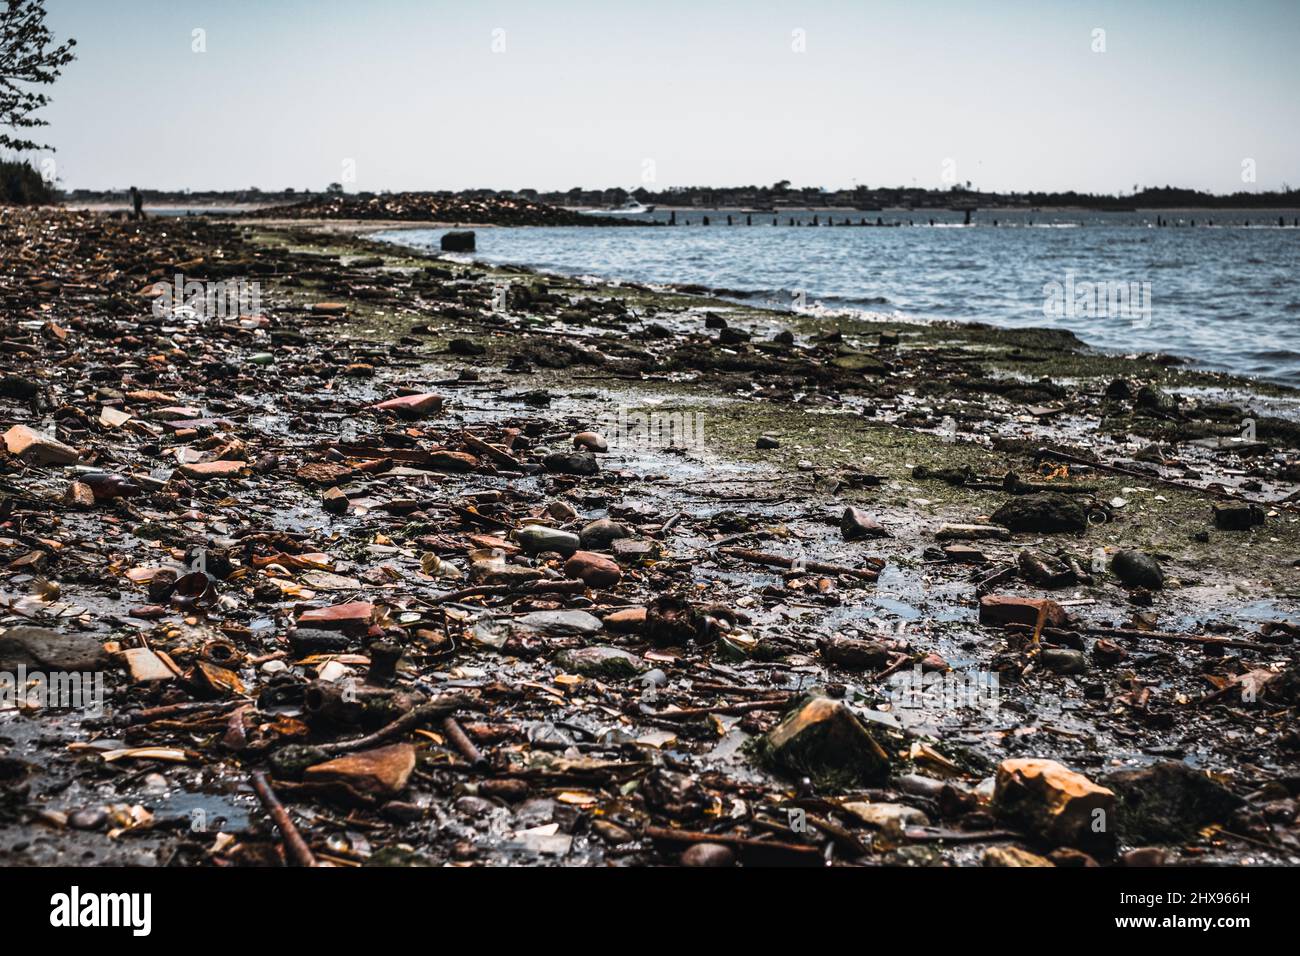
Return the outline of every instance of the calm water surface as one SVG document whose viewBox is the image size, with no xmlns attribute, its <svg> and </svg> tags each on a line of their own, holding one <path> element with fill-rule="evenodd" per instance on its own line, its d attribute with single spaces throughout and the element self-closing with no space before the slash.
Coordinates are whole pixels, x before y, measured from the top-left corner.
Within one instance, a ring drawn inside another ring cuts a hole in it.
<svg viewBox="0 0 1300 956">
<path fill-rule="evenodd" d="M 478 230 L 476 260 L 525 265 L 545 271 L 651 283 L 689 283 L 727 290 L 752 302 L 856 309 L 903 318 L 981 321 L 1009 327 L 1048 326 L 1068 328 L 1091 345 L 1127 352 L 1164 351 L 1188 357 L 1205 366 L 1300 386 L 1300 229 L 1292 226 L 1296 211 L 1197 211 L 1159 214 L 1172 224 L 1158 228 L 1155 213 L 979 213 L 973 226 L 961 226 L 962 214 L 899 211 L 834 213 L 836 228 L 808 226 L 814 212 L 788 211 L 752 214 L 753 226 L 745 226 L 745 212 L 732 212 L 733 226 L 726 226 L 726 212 L 679 211 L 677 228 L 488 228 Z M 1090 315 L 1085 283 L 1120 283 L 1132 296 L 1128 309 L 1116 310 L 1104 294 Z M 380 234 L 380 239 L 435 250 L 443 230 L 403 230 Z M 891 228 L 841 227 L 844 216 L 899 224 Z M 1073 288 L 1076 308 L 1060 308 L 1065 295 L 1051 296 Z M 791 216 L 806 225 L 788 226 Z"/>
</svg>

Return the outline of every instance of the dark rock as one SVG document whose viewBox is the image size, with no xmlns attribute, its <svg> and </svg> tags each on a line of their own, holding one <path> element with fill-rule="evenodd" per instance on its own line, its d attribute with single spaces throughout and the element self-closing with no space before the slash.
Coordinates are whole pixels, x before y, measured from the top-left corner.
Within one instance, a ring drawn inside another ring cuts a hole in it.
<svg viewBox="0 0 1300 956">
<path fill-rule="evenodd" d="M 315 653 L 335 653 L 344 651 L 355 646 L 355 639 L 336 631 L 313 628 L 297 628 L 289 633 L 288 637 L 291 648 L 296 655 L 305 656 Z"/>
<path fill-rule="evenodd" d="M 12 375 L 0 376 L 0 397 L 12 398 L 22 400 L 29 400 L 36 397 L 40 392 L 40 385 L 34 380 Z"/>
<path fill-rule="evenodd" d="M 1253 527 L 1264 524 L 1265 518 L 1265 512 L 1257 505 L 1242 503 L 1222 506 L 1212 505 L 1215 525 L 1222 530 L 1248 530 Z"/>
<path fill-rule="evenodd" d="M 1116 554 L 1112 561 L 1111 570 L 1125 585 L 1132 587 L 1142 587 L 1151 590 L 1157 590 L 1163 588 L 1164 574 L 1157 560 L 1149 554 L 1132 550 L 1124 550 Z"/>
<path fill-rule="evenodd" d="M 821 655 L 831 662 L 849 670 L 877 669 L 886 665 L 894 656 L 889 648 L 881 642 L 835 636 L 819 638 L 818 643 Z"/>
<path fill-rule="evenodd" d="M 1107 387 L 1105 391 L 1106 398 L 1114 400 L 1127 400 L 1132 398 L 1133 392 L 1131 385 L 1126 379 L 1114 379 Z"/>
<path fill-rule="evenodd" d="M 1017 555 L 1017 565 L 1021 577 L 1031 583 L 1050 588 L 1063 587 L 1076 581 L 1076 576 L 1071 568 L 1062 561 L 1037 551 L 1023 550 Z"/>
<path fill-rule="evenodd" d="M 811 696 L 803 700 L 757 744 L 757 753 L 762 761 L 775 769 L 800 776 L 810 776 L 830 785 L 879 785 L 887 779 L 890 768 L 889 754 L 864 723 L 842 702 L 823 696 Z"/>
<path fill-rule="evenodd" d="M 1082 532 L 1088 527 L 1087 517 L 1082 505 L 1074 498 L 1063 494 L 1047 492 L 1011 499 L 993 513 L 990 520 L 1015 532 Z"/>
<path fill-rule="evenodd" d="M 1155 843 L 1174 842 L 1190 839 L 1205 825 L 1222 820 L 1245 802 L 1200 771 L 1180 762 L 1162 761 L 1143 768 L 1117 771 L 1104 778 L 1104 783 L 1117 794 L 1117 827 L 1119 835 L 1128 843 Z"/>
<path fill-rule="evenodd" d="M 1046 648 L 1041 651 L 1039 658 L 1041 664 L 1045 669 L 1056 673 L 1067 674 L 1079 674 L 1087 672 L 1088 668 L 1087 658 L 1081 651 L 1063 648 Z"/>
<path fill-rule="evenodd" d="M 457 338 L 449 341 L 447 348 L 450 353 L 463 356 L 479 356 L 485 354 L 486 351 L 485 347 L 469 339 L 461 338 Z"/>
<path fill-rule="evenodd" d="M 1137 393 L 1135 406 L 1163 415 L 1169 416 L 1176 415 L 1178 411 L 1178 403 L 1176 398 L 1153 386 L 1143 386 Z"/>
<path fill-rule="evenodd" d="M 569 532 L 540 525 L 528 525 L 516 531 L 516 538 L 527 553 L 534 554 L 551 551 L 568 558 L 580 548 L 579 536 Z"/>
<path fill-rule="evenodd" d="M 475 232 L 471 230 L 462 230 L 460 231 L 449 231 L 443 234 L 440 240 L 440 250 L 448 252 L 474 252 L 476 247 L 476 239 Z"/>
<path fill-rule="evenodd" d="M 349 505 L 349 499 L 346 493 L 336 486 L 328 489 L 322 497 L 322 507 L 328 513 L 341 516 L 347 512 Z"/>
<path fill-rule="evenodd" d="M 892 537 L 892 535 L 873 518 L 864 511 L 854 507 L 847 507 L 841 518 L 840 528 L 845 541 L 851 541 L 872 538 Z"/>
<path fill-rule="evenodd" d="M 625 564 L 634 564 L 656 558 L 662 553 L 662 547 L 658 542 L 651 540 L 641 540 L 629 538 L 621 538 L 613 541 L 611 549 L 616 560 Z"/>
<path fill-rule="evenodd" d="M 581 545 L 584 549 L 597 550 L 609 547 L 615 540 L 630 537 L 630 530 L 623 525 L 607 518 L 601 518 L 593 521 L 584 526 L 581 531 L 579 537 Z"/>
<path fill-rule="evenodd" d="M 423 819 L 425 811 L 419 805 L 403 801 L 393 800 L 381 805 L 380 812 L 388 819 L 398 823 L 413 823 Z"/>
<path fill-rule="evenodd" d="M 684 599 L 670 594 L 662 594 L 648 606 L 644 630 L 646 638 L 656 647 L 680 646 L 692 641 L 701 641 L 707 633 L 707 626 L 703 615 L 697 607 Z"/>
<path fill-rule="evenodd" d="M 1060 605 L 1049 599 L 1025 598 L 1007 595 L 986 595 L 980 599 L 979 622 L 987 626 L 1005 626 L 1009 624 L 1019 624 L 1035 627 L 1041 613 L 1046 627 L 1063 628 L 1069 624 L 1068 615 Z"/>
<path fill-rule="evenodd" d="M 586 451 L 574 451 L 572 452 L 558 452 L 547 455 L 543 460 L 544 467 L 551 472 L 583 476 L 599 474 L 599 465 L 594 455 Z"/>
</svg>

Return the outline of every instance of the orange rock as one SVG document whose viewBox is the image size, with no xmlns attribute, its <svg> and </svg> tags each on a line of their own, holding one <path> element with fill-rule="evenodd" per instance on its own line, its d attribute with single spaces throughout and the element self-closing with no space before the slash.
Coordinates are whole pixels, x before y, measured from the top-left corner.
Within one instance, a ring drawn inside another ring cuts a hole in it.
<svg viewBox="0 0 1300 956">
<path fill-rule="evenodd" d="M 155 390 L 147 389 L 145 390 L 139 390 L 126 393 L 126 398 L 135 401 L 154 403 L 171 403 L 176 401 L 175 397 L 166 393 Z"/>
<path fill-rule="evenodd" d="M 1053 760 L 1037 758 L 1017 758 L 1002 761 L 997 771 L 993 803 L 1000 816 L 1024 827 L 1036 836 L 1052 844 L 1086 848 L 1114 843 L 1115 811 L 1115 793 Z"/>
<path fill-rule="evenodd" d="M 570 578 L 579 578 L 592 587 L 610 587 L 618 584 L 622 576 L 621 568 L 613 559 L 593 552 L 576 551 L 565 564 L 565 575 Z"/>
<path fill-rule="evenodd" d="M 248 463 L 244 461 L 216 461 L 210 462 L 180 465 L 177 470 L 184 476 L 195 480 L 204 480 L 216 478 L 228 478 L 237 476 L 248 467 Z"/>
<path fill-rule="evenodd" d="M 332 302 L 320 302 L 309 305 L 309 311 L 314 314 L 325 315 L 342 315 L 347 313 L 348 307 L 346 303 Z"/>
<path fill-rule="evenodd" d="M 94 507 L 95 499 L 93 489 L 85 483 L 80 481 L 72 481 L 65 494 L 65 502 L 74 507 L 87 509 Z"/>
<path fill-rule="evenodd" d="M 404 789 L 415 766 L 415 748 L 406 742 L 346 755 L 308 768 L 303 778 L 309 783 L 342 783 L 359 792 L 381 796 L 393 796 Z"/>
<path fill-rule="evenodd" d="M 352 469 L 336 463 L 318 461 L 305 463 L 297 471 L 295 476 L 306 483 L 326 486 L 333 485 L 346 480 L 352 476 Z"/>
<path fill-rule="evenodd" d="M 304 611 L 298 618 L 300 624 L 321 627 L 343 627 L 349 625 L 368 625 L 374 616 L 375 608 L 373 604 L 368 602 L 351 602 L 343 604 Z"/>
<path fill-rule="evenodd" d="M 507 555 L 518 554 L 521 549 L 516 545 L 498 536 L 487 534 L 470 534 L 467 539 L 476 547 L 497 550 Z"/>
<path fill-rule="evenodd" d="M 43 435 L 24 425 L 14 425 L 3 436 L 9 454 L 31 464 L 40 465 L 69 465 L 77 463 L 79 455 L 76 450 L 48 436 Z"/>
<path fill-rule="evenodd" d="M 429 452 L 425 465 L 433 470 L 456 473 L 472 471 L 479 466 L 479 459 L 469 453 L 440 450 L 435 450 Z"/>
<path fill-rule="evenodd" d="M 1029 867 L 1055 867 L 1055 863 L 1048 859 L 1017 846 L 1012 845 L 1003 847 L 992 847 L 986 850 L 982 857 L 981 864 L 986 867 L 1020 868 Z"/>
<path fill-rule="evenodd" d="M 441 409 L 444 399 L 439 395 L 428 393 L 413 395 L 403 396 L 384 401 L 371 407 L 377 410 L 389 412 L 404 418 L 417 418 Z"/>
<path fill-rule="evenodd" d="M 609 630 L 616 633 L 636 633 L 642 631 L 646 619 L 647 611 L 646 607 L 633 607 L 616 611 L 606 616 L 603 620 L 605 627 Z"/>
</svg>

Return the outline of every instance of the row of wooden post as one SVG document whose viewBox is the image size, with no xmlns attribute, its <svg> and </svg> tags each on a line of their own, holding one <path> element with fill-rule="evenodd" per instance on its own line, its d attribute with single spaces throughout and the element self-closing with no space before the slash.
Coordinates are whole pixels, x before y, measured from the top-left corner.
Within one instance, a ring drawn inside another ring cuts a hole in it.
<svg viewBox="0 0 1300 956">
<path fill-rule="evenodd" d="M 1162 228 L 1177 225 L 1158 215 L 1156 225 Z M 788 217 L 788 226 L 805 226 L 804 220 Z M 671 210 L 668 225 L 673 226 L 678 225 L 676 210 Z M 814 215 L 808 226 L 818 226 L 822 224 L 820 215 Z M 745 214 L 745 226 L 753 226 L 753 214 Z M 971 225 L 971 211 L 965 210 L 964 225 Z M 1285 217 L 1279 215 L 1277 224 L 1279 228 L 1286 228 Z M 735 225 L 733 215 L 727 213 L 726 222 L 728 226 Z M 712 222 L 706 214 L 701 221 L 702 226 L 709 226 Z M 883 217 L 877 217 L 874 226 L 886 226 Z M 841 226 L 854 226 L 849 217 L 845 217 Z M 857 225 L 862 226 L 872 225 L 864 216 Z M 825 224 L 829 226 L 837 225 L 832 217 L 827 217 Z M 1300 228 L 1300 217 L 1294 217 L 1292 226 Z M 772 219 L 772 226 L 779 226 L 779 216 Z M 1195 228 L 1197 221 L 1191 218 L 1189 225 Z M 936 225 L 936 220 L 932 218 L 928 220 L 930 226 Z M 1214 219 L 1208 219 L 1205 224 L 1214 226 Z M 916 221 L 908 219 L 908 226 L 914 226 Z M 994 219 L 991 225 L 998 226 L 1000 220 Z M 685 219 L 684 225 L 690 226 L 690 219 Z M 1250 219 L 1243 224 L 1247 227 L 1251 225 Z M 1034 221 L 1029 220 L 1028 224 L 1032 226 Z"/>
</svg>

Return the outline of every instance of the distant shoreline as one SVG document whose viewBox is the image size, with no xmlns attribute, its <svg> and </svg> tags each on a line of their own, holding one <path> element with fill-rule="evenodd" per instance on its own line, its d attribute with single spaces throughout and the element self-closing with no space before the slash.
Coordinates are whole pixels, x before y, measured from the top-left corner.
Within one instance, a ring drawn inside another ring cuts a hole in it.
<svg viewBox="0 0 1300 956">
<path fill-rule="evenodd" d="M 1169 214 L 1210 210 L 1287 212 L 1300 214 L 1300 203 L 1291 205 L 1257 206 L 1229 204 L 1214 205 L 1110 207 L 1082 205 L 1029 206 L 1010 204 L 977 206 L 975 211 L 1008 211 L 1052 213 L 1079 212 L 1124 214 L 1132 212 Z M 708 206 L 660 204 L 657 209 L 681 213 L 702 212 L 727 212 L 778 216 L 795 212 L 834 213 L 924 213 L 953 211 L 947 207 L 931 206 L 920 207 L 892 206 L 868 209 L 845 206 L 821 205 L 784 206 L 773 209 L 761 209 L 751 206 L 725 204 Z M 243 213 L 284 206 L 278 202 L 177 201 L 162 198 L 144 203 L 144 210 L 166 209 L 218 210 Z M 62 208 L 95 212 L 130 211 L 131 205 L 126 201 L 105 201 L 101 202 L 61 202 Z M 559 208 L 577 212 L 600 212 L 604 207 L 589 205 L 564 205 Z"/>
</svg>

